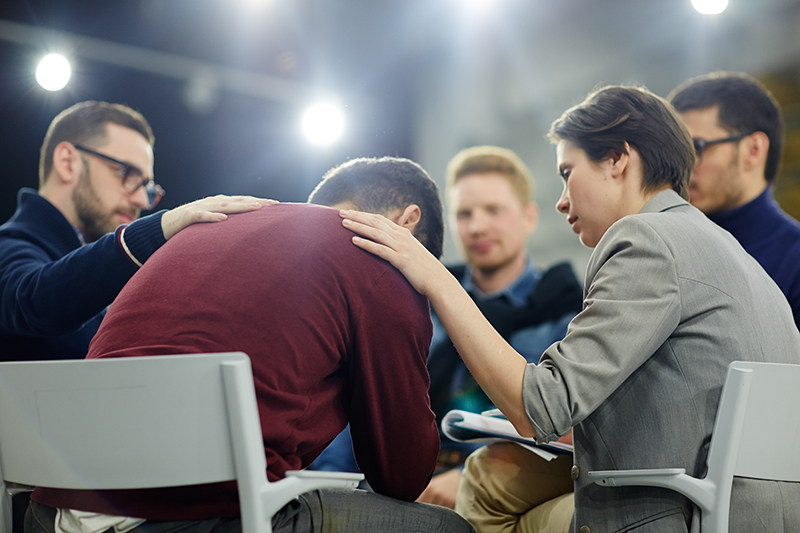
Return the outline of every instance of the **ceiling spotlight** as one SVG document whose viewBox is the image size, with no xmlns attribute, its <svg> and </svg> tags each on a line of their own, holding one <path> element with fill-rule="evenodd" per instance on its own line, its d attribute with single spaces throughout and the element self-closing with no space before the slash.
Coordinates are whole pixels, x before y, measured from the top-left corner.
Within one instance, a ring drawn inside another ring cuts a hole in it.
<svg viewBox="0 0 800 533">
<path fill-rule="evenodd" d="M 71 76 L 71 68 L 68 60 L 63 56 L 59 54 L 48 54 L 39 63 L 36 69 L 35 76 L 37 82 L 45 89 L 49 91 L 57 91 L 63 89 L 69 81 Z"/>
<path fill-rule="evenodd" d="M 344 116 L 340 109 L 335 105 L 322 103 L 314 105 L 305 113 L 302 123 L 303 130 L 307 137 L 314 143 L 323 145 L 331 143 L 338 139 L 344 128 Z"/>
<path fill-rule="evenodd" d="M 720 14 L 728 7 L 728 0 L 692 0 L 693 7 L 701 14 Z"/>
</svg>

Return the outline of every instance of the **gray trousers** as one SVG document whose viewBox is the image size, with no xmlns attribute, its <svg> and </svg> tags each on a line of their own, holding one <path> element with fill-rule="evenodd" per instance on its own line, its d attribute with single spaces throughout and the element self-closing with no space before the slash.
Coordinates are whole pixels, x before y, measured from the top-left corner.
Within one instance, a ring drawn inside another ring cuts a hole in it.
<svg viewBox="0 0 800 533">
<path fill-rule="evenodd" d="M 435 532 L 474 533 L 472 526 L 452 510 L 435 505 L 405 502 L 363 490 L 323 489 L 305 493 L 285 506 L 272 518 L 273 533 L 377 533 L 382 532 L 405 533 L 431 533 Z M 241 533 L 240 519 L 221 518 L 195 521 L 146 521 L 129 533 Z M 54 533 L 55 509 L 31 501 L 25 520 L 25 533 Z M 106 533 L 114 533 L 112 528 Z"/>
</svg>

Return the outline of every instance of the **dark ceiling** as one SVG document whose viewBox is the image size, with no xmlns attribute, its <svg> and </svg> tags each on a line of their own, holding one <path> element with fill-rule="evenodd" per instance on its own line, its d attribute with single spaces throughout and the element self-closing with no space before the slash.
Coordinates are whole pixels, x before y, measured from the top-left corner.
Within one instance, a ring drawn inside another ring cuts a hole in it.
<svg viewBox="0 0 800 533">
<path fill-rule="evenodd" d="M 19 187 L 37 187 L 38 150 L 49 122 L 61 110 L 81 100 L 96 99 L 125 103 L 145 114 L 155 130 L 156 178 L 168 192 L 162 206 L 171 207 L 205 195 L 247 193 L 289 201 L 304 201 L 325 170 L 352 157 L 392 155 L 416 158 L 437 178 L 455 147 L 474 140 L 516 146 L 521 133 L 513 127 L 522 120 L 537 131 L 533 137 L 540 143 L 549 122 L 598 83 L 641 82 L 662 95 L 682 80 L 705 71 L 724 69 L 745 70 L 757 75 L 783 68 L 796 73 L 800 48 L 795 20 L 800 20 L 800 0 L 732 0 L 725 18 L 699 17 L 687 0 L 482 0 L 500 7 L 470 20 L 467 0 L 6 0 L 0 5 L 0 222 L 12 214 Z M 334 95 L 345 108 L 347 123 L 343 140 L 325 149 L 308 143 L 300 131 L 300 115 L 317 97 Z M 62 51 L 73 62 L 73 79 L 64 91 L 49 93 L 37 85 L 33 76 L 36 63 L 46 52 Z M 187 87 L 211 78 L 201 99 L 187 100 Z"/>
<path fill-rule="evenodd" d="M 412 2 L 361 1 L 341 2 L 226 0 L 144 0 L 95 2 L 60 0 L 44 2 L 3 2 L 0 19 L 34 27 L 157 51 L 291 81 L 313 93 L 335 94 L 346 107 L 348 127 L 344 140 L 332 149 L 309 145 L 300 132 L 299 121 L 306 101 L 299 96 L 294 102 L 278 101 L 222 90 L 211 106 L 198 112 L 185 104 L 186 81 L 92 59 L 72 40 L 73 79 L 64 91 L 49 93 L 38 86 L 32 76 L 37 60 L 47 52 L 58 51 L 60 40 L 47 34 L 34 44 L 0 40 L 0 188 L 0 221 L 13 214 L 17 188 L 37 186 L 38 150 L 49 122 L 61 110 L 76 102 L 93 99 L 124 103 L 144 113 L 155 131 L 156 179 L 168 192 L 161 206 L 171 207 L 198 197 L 219 193 L 247 193 L 290 201 L 304 201 L 325 170 L 352 157 L 390 155 L 409 157 L 409 87 L 415 67 L 415 54 L 399 21 Z"/>
</svg>

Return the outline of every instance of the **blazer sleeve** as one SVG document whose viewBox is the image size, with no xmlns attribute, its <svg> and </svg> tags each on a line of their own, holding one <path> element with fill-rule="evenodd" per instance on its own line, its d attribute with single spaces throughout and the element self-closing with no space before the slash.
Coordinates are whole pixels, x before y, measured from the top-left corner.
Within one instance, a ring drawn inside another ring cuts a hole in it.
<svg viewBox="0 0 800 533">
<path fill-rule="evenodd" d="M 414 501 L 428 484 L 434 470 L 439 449 L 439 435 L 428 397 L 429 379 L 426 364 L 432 329 L 428 301 L 416 292 L 395 269 L 388 267 L 365 297 L 372 305 L 364 305 L 356 321 L 354 350 L 350 381 L 352 389 L 349 412 L 354 454 L 359 467 L 375 492 L 406 501 Z"/>
<path fill-rule="evenodd" d="M 583 310 L 572 321 L 564 339 L 546 350 L 538 365 L 527 365 L 524 377 L 523 399 L 528 416 L 540 442 L 554 440 L 587 417 L 642 365 L 648 360 L 676 329 L 680 321 L 681 299 L 674 257 L 665 241 L 642 217 L 636 215 L 621 219 L 608 230 L 593 253 L 588 267 Z"/>
</svg>

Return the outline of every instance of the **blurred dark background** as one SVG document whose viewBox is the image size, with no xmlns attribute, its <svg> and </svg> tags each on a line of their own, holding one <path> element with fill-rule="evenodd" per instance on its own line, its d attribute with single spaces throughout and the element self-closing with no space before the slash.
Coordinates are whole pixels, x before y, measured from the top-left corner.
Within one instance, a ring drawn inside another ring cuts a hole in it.
<svg viewBox="0 0 800 533">
<path fill-rule="evenodd" d="M 94 99 L 125 103 L 143 113 L 155 129 L 155 178 L 168 192 L 160 207 L 172 207 L 199 197 L 219 193 L 246 193 L 288 201 L 304 201 L 326 170 L 352 157 L 392 155 L 416 159 L 442 184 L 446 162 L 459 148 L 478 143 L 500 144 L 516 150 L 534 171 L 543 218 L 531 249 L 544 264 L 568 256 L 579 264 L 588 256 L 552 207 L 561 189 L 555 174 L 554 150 L 544 137 L 551 121 L 601 83 L 639 83 L 664 96 L 688 77 L 714 70 L 739 70 L 751 73 L 768 85 L 783 105 L 789 127 L 783 169 L 775 193 L 785 210 L 800 218 L 800 0 L 733 0 L 721 15 L 700 15 L 687 0 L 288 0 L 14 0 L 0 6 L 0 221 L 12 215 L 19 187 L 38 187 L 38 151 L 48 124 L 59 111 L 78 101 Z M 319 99 L 332 99 L 341 105 L 346 119 L 343 137 L 328 147 L 310 144 L 299 127 L 304 110 Z M 62 91 L 46 92 L 33 79 L 37 61 L 52 51 L 69 57 L 73 70 L 70 83 Z M 445 258 L 454 254 L 452 241 L 447 241 Z"/>
<path fill-rule="evenodd" d="M 0 40 L 0 167 L 2 186 L 0 216 L 4 219 L 14 211 L 14 191 L 21 186 L 36 187 L 39 148 L 48 124 L 58 112 L 76 102 L 91 99 L 125 103 L 143 113 L 155 130 L 156 178 L 168 192 L 161 206 L 171 207 L 195 198 L 216 193 L 249 193 L 291 201 L 303 201 L 326 169 L 352 156 L 409 155 L 408 74 L 401 64 L 405 57 L 388 58 L 358 41 L 366 37 L 343 30 L 341 22 L 355 24 L 347 10 L 316 9 L 293 2 L 259 6 L 240 2 L 180 1 L 58 1 L 48 2 L 5 2 L 0 11 L 0 19 L 72 33 L 77 39 L 65 48 L 73 66 L 72 80 L 64 90 L 50 93 L 37 85 L 33 77 L 36 63 L 46 52 L 57 51 L 66 40 L 42 37 L 37 46 Z M 81 43 L 80 35 L 148 50 L 159 51 L 295 82 L 298 92 L 292 100 L 272 100 L 211 87 L 207 103 L 193 103 L 187 95 L 192 80 L 166 76 L 93 59 L 95 42 Z M 300 116 L 317 92 L 346 96 L 349 110 L 347 135 L 335 147 L 325 148 L 309 144 L 300 130 Z M 374 38 L 393 38 L 386 33 L 397 13 L 378 11 Z"/>
</svg>

